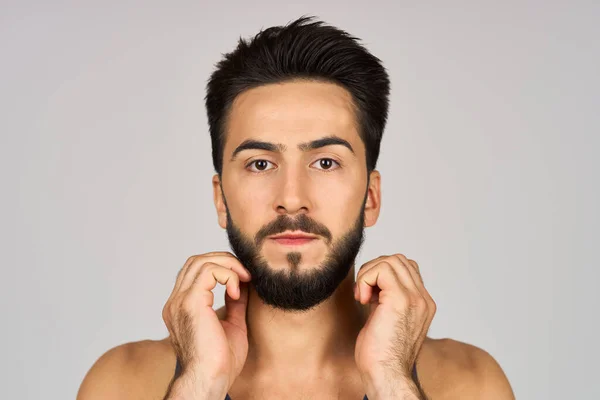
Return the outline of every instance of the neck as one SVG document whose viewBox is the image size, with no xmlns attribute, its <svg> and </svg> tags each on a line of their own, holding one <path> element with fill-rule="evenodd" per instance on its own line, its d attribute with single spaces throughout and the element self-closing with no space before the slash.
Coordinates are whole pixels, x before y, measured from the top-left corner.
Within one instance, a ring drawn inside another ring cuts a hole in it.
<svg viewBox="0 0 600 400">
<path fill-rule="evenodd" d="M 247 314 L 247 323 L 249 343 L 248 357 L 246 363 L 255 371 L 273 371 L 287 375 L 301 371 L 323 371 L 331 370 L 341 362 L 354 359 L 354 350 L 357 336 L 364 323 L 364 307 L 354 300 L 353 288 L 354 282 L 354 267 L 352 267 L 347 276 L 331 297 L 308 312 L 288 312 L 274 308 L 263 303 L 254 289 L 250 286 Z"/>
</svg>

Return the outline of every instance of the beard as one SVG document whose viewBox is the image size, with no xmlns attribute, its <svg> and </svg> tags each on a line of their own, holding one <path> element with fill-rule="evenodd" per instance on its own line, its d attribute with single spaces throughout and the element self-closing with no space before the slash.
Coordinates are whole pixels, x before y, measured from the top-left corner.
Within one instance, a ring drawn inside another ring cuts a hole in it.
<svg viewBox="0 0 600 400">
<path fill-rule="evenodd" d="M 329 298 L 348 274 L 364 241 L 364 211 L 366 200 L 366 195 L 359 214 L 351 229 L 334 242 L 330 231 L 323 225 L 302 213 L 294 219 L 281 214 L 276 219 L 259 230 L 252 240 L 248 237 L 234 224 L 227 207 L 227 225 L 226 229 L 231 248 L 239 260 L 250 272 L 252 276 L 251 283 L 262 301 L 280 310 L 301 312 L 310 310 Z M 261 245 L 267 237 L 287 231 L 301 230 L 306 233 L 321 236 L 325 239 L 330 250 L 324 261 L 319 266 L 310 266 L 307 271 L 300 271 L 298 267 L 302 258 L 302 252 L 288 252 L 287 261 L 291 268 L 287 270 L 274 270 L 260 254 Z"/>
</svg>

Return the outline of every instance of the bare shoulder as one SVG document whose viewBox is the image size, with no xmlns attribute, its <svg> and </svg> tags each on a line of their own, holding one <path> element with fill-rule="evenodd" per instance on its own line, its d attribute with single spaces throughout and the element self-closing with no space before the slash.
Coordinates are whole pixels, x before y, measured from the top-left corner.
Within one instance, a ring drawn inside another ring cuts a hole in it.
<svg viewBox="0 0 600 400">
<path fill-rule="evenodd" d="M 470 344 L 451 339 L 429 339 L 425 342 L 428 346 L 426 361 L 424 356 L 422 379 L 421 383 L 426 393 L 433 399 L 481 399 L 514 400 L 514 394 L 507 378 L 497 361 L 485 350 Z"/>
<path fill-rule="evenodd" d="M 122 344 L 107 351 L 95 362 L 87 373 L 79 389 L 77 400 L 116 399 L 153 399 L 161 400 L 166 392 L 174 373 L 176 359 L 168 338 L 161 340 L 146 340 Z"/>
</svg>

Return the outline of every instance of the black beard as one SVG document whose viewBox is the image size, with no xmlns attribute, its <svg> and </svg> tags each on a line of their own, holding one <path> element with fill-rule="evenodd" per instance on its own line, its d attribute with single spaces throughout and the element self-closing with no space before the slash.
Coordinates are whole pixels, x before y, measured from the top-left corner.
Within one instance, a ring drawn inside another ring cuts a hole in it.
<svg viewBox="0 0 600 400">
<path fill-rule="evenodd" d="M 286 255 L 291 270 L 273 270 L 259 252 L 265 237 L 288 231 L 300 230 L 306 233 L 323 236 L 329 246 L 332 241 L 331 233 L 325 226 L 313 220 L 305 214 L 301 214 L 295 219 L 282 215 L 258 231 L 254 240 L 247 238 L 233 222 L 227 208 L 227 232 L 231 248 L 239 260 L 250 272 L 252 276 L 251 283 L 264 303 L 285 311 L 308 311 L 330 297 L 348 274 L 364 241 L 364 215 L 365 201 L 353 227 L 332 245 L 330 252 L 322 264 L 302 273 L 297 271 L 302 257 L 300 252 L 291 252 Z"/>
</svg>

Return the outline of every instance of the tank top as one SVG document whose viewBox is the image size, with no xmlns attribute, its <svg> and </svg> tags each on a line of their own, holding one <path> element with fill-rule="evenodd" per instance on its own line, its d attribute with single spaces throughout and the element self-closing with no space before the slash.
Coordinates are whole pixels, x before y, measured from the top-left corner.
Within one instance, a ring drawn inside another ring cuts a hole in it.
<svg viewBox="0 0 600 400">
<path fill-rule="evenodd" d="M 412 377 L 417 386 L 420 387 L 420 383 L 419 383 L 417 374 L 416 363 L 413 366 L 412 373 Z M 175 373 L 175 377 L 179 376 L 181 370 L 181 366 L 179 362 L 179 360 L 176 361 Z M 232 400 L 230 396 L 226 394 L 225 400 Z M 368 398 L 366 394 L 365 395 L 363 399 L 364 400 L 368 400 Z"/>
</svg>

